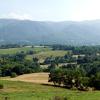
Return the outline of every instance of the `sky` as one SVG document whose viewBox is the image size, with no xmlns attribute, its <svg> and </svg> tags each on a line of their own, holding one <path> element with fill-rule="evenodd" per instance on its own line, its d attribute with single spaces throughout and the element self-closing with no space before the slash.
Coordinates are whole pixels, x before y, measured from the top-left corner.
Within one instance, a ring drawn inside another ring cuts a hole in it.
<svg viewBox="0 0 100 100">
<path fill-rule="evenodd" d="M 100 0 L 0 0 L 0 18 L 11 18 L 25 20 L 25 19 L 37 21 L 78 21 L 89 20 L 93 20 L 100 19 Z"/>
</svg>

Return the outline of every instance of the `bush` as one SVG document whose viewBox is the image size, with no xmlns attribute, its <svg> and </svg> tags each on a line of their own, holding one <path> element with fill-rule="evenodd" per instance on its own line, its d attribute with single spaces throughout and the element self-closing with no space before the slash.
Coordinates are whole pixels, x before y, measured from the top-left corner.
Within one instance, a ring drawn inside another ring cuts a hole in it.
<svg viewBox="0 0 100 100">
<path fill-rule="evenodd" d="M 56 96 L 52 99 L 55 100 L 62 100 L 61 97 L 57 96 Z"/>
<path fill-rule="evenodd" d="M 12 74 L 11 72 L 11 78 L 17 77 L 17 75 L 14 71 Z"/>
<path fill-rule="evenodd" d="M 68 100 L 68 98 L 66 97 L 55 96 L 53 99 L 54 100 Z"/>
<path fill-rule="evenodd" d="M 4 85 L 2 84 L 0 84 L 0 89 L 3 89 L 4 87 Z"/>
</svg>

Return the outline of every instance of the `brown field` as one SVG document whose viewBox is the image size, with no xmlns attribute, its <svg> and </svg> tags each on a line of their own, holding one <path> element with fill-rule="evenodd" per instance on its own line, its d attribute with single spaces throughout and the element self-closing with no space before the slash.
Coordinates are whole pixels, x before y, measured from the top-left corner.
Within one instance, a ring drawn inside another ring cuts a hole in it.
<svg viewBox="0 0 100 100">
<path fill-rule="evenodd" d="M 51 84 L 49 83 L 48 82 L 48 74 L 50 73 L 34 73 L 30 74 L 27 74 L 21 75 L 15 78 L 11 78 L 7 77 L 2 79 L 4 80 L 8 80 L 15 81 L 19 81 L 30 82 L 44 84 Z"/>
</svg>

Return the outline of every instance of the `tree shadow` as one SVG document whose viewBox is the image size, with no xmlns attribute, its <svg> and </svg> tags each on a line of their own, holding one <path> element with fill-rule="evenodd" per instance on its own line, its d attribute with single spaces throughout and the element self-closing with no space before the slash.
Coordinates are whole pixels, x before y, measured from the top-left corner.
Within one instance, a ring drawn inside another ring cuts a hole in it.
<svg viewBox="0 0 100 100">
<path fill-rule="evenodd" d="M 44 83 L 40 85 L 49 86 L 62 88 L 71 89 L 65 86 L 61 86 L 52 84 L 48 84 Z"/>
</svg>

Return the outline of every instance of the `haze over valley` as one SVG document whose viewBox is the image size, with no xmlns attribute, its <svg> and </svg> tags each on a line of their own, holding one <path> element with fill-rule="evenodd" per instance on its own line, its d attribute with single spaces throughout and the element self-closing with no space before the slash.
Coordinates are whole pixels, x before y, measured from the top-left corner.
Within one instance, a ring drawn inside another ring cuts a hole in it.
<svg viewBox="0 0 100 100">
<path fill-rule="evenodd" d="M 100 43 L 100 20 L 82 21 L 78 22 L 74 21 L 62 21 L 62 22 L 40 21 L 23 20 L 11 19 L 0 19 L 0 43 L 12 43 L 10 42 L 17 43 L 26 43 L 41 44 L 59 44 L 76 45 L 99 45 Z"/>
</svg>

